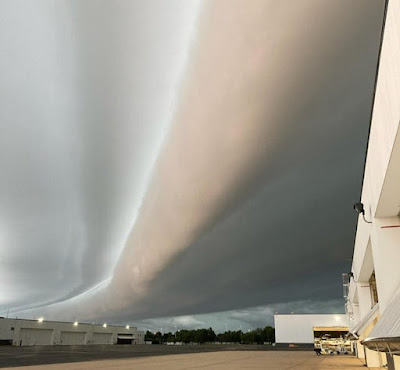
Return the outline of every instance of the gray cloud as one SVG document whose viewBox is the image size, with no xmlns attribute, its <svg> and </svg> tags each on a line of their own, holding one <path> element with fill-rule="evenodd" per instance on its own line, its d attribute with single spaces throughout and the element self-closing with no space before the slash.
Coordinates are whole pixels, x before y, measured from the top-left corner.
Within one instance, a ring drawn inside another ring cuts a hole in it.
<svg viewBox="0 0 400 370">
<path fill-rule="evenodd" d="M 184 329 L 195 329 L 212 327 L 217 332 L 223 332 L 227 330 L 241 330 L 244 332 L 258 328 L 262 328 L 268 325 L 274 326 L 274 321 L 273 317 L 275 313 L 323 313 L 339 313 L 343 312 L 343 301 L 339 298 L 338 300 L 318 301 L 306 300 L 277 304 L 266 306 L 260 306 L 235 310 L 223 311 L 218 313 L 156 318 L 137 321 L 136 323 L 140 329 L 145 330 L 168 332 L 173 332 Z"/>
<path fill-rule="evenodd" d="M 311 302 L 334 302 L 340 295 L 340 273 L 349 268 L 356 218 L 350 206 L 359 196 L 384 3 L 300 0 L 295 4 L 262 0 L 249 3 L 244 11 L 241 1 L 173 2 L 174 12 L 158 3 L 123 2 L 62 2 L 51 10 L 43 0 L 30 18 L 21 14 L 16 4 L 6 7 L 10 14 L 1 18 L 1 28 L 13 30 L 14 45 L 5 42 L 8 59 L 2 64 L 7 87 L 0 94 L 9 103 L 3 111 L 2 170 L 0 228 L 5 230 L 7 251 L 2 251 L 2 288 L 6 293 L 0 307 L 4 310 L 60 302 L 42 309 L 49 317 L 120 320 L 183 316 L 302 300 L 315 309 L 322 308 Z M 33 30 L 29 36 L 16 28 L 16 24 L 29 24 Z M 29 63 L 18 50 L 30 50 L 33 60 Z M 33 95 L 37 100 L 25 109 L 20 108 Z M 34 40 L 40 49 L 28 49 Z M 62 22 L 51 21 L 48 12 Z M 33 81 L 20 76 L 31 74 Z M 46 29 L 56 30 L 47 37 Z M 248 314 L 258 316 L 256 308 Z"/>
</svg>

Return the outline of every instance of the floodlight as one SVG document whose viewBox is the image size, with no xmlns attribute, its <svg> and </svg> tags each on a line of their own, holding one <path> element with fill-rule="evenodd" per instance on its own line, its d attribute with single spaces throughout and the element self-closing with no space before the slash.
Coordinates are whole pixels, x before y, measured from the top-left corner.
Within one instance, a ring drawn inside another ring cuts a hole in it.
<svg viewBox="0 0 400 370">
<path fill-rule="evenodd" d="M 359 202 L 353 205 L 353 207 L 356 211 L 359 214 L 363 214 L 364 216 L 365 212 L 363 203 Z"/>
<path fill-rule="evenodd" d="M 372 221 L 369 221 L 365 219 L 365 211 L 363 203 L 359 202 L 353 205 L 353 207 L 358 214 L 362 214 L 363 218 L 366 223 L 372 223 Z"/>
</svg>

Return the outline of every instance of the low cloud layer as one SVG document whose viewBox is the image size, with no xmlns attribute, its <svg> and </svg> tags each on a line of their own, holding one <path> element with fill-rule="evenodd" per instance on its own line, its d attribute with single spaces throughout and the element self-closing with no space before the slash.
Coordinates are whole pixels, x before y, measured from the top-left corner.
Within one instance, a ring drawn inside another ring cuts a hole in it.
<svg viewBox="0 0 400 370">
<path fill-rule="evenodd" d="M 343 301 L 340 299 L 320 302 L 311 300 L 305 300 L 281 304 L 275 304 L 267 306 L 259 306 L 237 310 L 232 310 L 209 314 L 203 314 L 187 316 L 169 317 L 142 320 L 135 322 L 141 330 L 156 332 L 159 331 L 165 333 L 185 329 L 195 329 L 212 327 L 217 333 L 229 330 L 233 331 L 240 330 L 244 332 L 258 328 L 263 328 L 268 325 L 274 326 L 274 313 L 284 314 L 293 313 L 299 314 L 316 313 L 339 313 L 343 312 Z"/>
<path fill-rule="evenodd" d="M 7 40 L 0 40 L 8 58 L 0 62 L 5 87 L 0 92 L 4 106 L 1 123 L 1 178 L 0 182 L 1 290 L 0 311 L 39 310 L 56 319 L 110 320 L 118 322 L 156 317 L 192 317 L 192 325 L 208 322 L 197 314 L 272 305 L 282 302 L 304 302 L 317 311 L 319 302 L 330 302 L 334 309 L 341 294 L 340 273 L 349 269 L 356 219 L 351 206 L 359 197 L 384 5 L 378 2 L 301 0 L 297 2 L 251 1 L 244 10 L 241 1 L 176 1 L 167 7 L 157 2 L 60 2 L 53 7 L 43 0 L 29 12 L 22 12 L 23 1 L 5 2 L 0 28 L 9 35 Z M 258 326 L 258 315 L 271 315 L 258 308 L 248 310 Z M 244 325 L 251 319 L 235 319 L 233 314 L 227 314 L 233 325 Z M 31 33 L 16 27 L 25 23 Z"/>
</svg>

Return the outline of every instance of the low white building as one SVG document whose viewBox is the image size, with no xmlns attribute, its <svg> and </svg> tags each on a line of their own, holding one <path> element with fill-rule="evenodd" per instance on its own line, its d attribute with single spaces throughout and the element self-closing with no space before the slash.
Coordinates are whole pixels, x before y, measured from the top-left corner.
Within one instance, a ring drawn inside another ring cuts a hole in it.
<svg viewBox="0 0 400 370">
<path fill-rule="evenodd" d="M 348 316 L 345 314 L 276 314 L 274 317 L 276 343 L 278 346 L 299 345 L 303 345 L 314 346 L 315 331 L 319 327 L 330 328 L 335 329 L 342 328 L 344 333 L 348 332 L 349 325 Z"/>
<path fill-rule="evenodd" d="M 400 116 L 400 0 L 388 0 L 387 5 L 375 94 L 361 200 L 355 207 L 360 214 L 357 228 L 352 266 L 346 286 L 347 310 L 351 320 L 350 331 L 357 346 L 357 356 L 365 359 L 367 366 L 376 367 L 387 365 L 389 369 L 400 369 L 400 221 L 399 217 L 400 207 L 400 132 L 399 128 Z"/>
<path fill-rule="evenodd" d="M 0 318 L 0 344 L 11 344 L 17 346 L 48 345 L 75 345 L 98 344 L 144 344 L 144 332 L 138 331 L 136 327 L 107 325 L 107 324 L 100 325 L 74 322 L 64 322 L 37 320 L 14 319 L 8 318 Z"/>
</svg>

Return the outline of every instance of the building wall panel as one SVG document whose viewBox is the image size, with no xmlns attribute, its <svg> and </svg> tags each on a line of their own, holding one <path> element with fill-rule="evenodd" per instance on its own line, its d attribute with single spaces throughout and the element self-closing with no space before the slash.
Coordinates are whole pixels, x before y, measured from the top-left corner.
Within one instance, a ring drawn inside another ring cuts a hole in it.
<svg viewBox="0 0 400 370">
<path fill-rule="evenodd" d="M 334 314 L 318 314 L 314 315 L 306 314 L 292 314 L 288 315 L 274 315 L 275 323 L 275 327 L 276 343 L 290 343 L 307 344 L 314 343 L 314 337 L 313 326 L 341 326 L 348 327 L 349 323 L 347 315 L 341 314 L 336 315 Z"/>
</svg>

